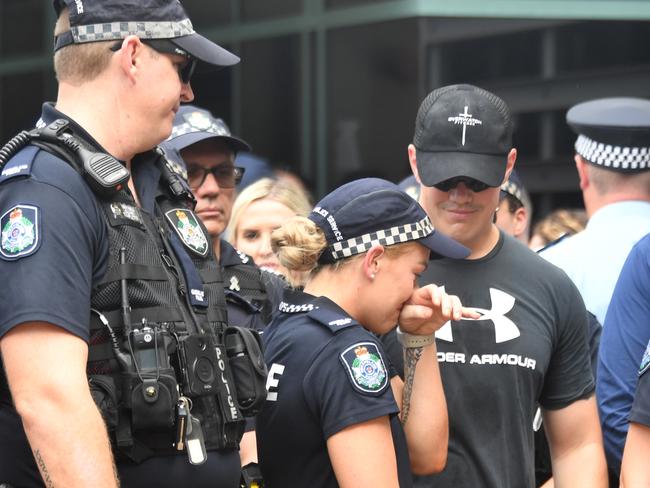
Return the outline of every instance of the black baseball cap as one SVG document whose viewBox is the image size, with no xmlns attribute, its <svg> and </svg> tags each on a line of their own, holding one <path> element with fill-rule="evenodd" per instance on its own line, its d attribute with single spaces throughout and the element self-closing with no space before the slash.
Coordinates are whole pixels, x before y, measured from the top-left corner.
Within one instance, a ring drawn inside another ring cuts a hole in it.
<svg viewBox="0 0 650 488">
<path fill-rule="evenodd" d="M 568 124 L 578 136 L 575 145 L 576 153 L 592 164 L 614 171 L 629 173 L 650 170 L 650 100 L 630 97 L 611 97 L 584 102 L 574 106 L 567 112 L 566 119 Z"/>
<path fill-rule="evenodd" d="M 163 144 L 172 147 L 178 151 L 180 151 L 200 141 L 212 138 L 222 140 L 228 144 L 233 150 L 233 152 L 245 151 L 250 152 L 251 148 L 248 143 L 239 138 L 232 136 L 227 124 L 221 119 L 213 116 L 210 111 L 188 104 L 181 106 L 175 117 L 171 135 Z"/>
<path fill-rule="evenodd" d="M 64 7 L 68 7 L 71 30 L 63 33 L 55 38 L 55 51 L 67 45 L 123 39 L 129 35 L 135 35 L 144 40 L 167 39 L 178 48 L 204 64 L 215 66 L 229 66 L 239 63 L 239 58 L 220 46 L 195 32 L 191 22 L 179 0 L 52 0 L 57 16 Z"/>
<path fill-rule="evenodd" d="M 470 177 L 495 188 L 502 184 L 505 174 L 508 153 L 512 146 L 512 122 L 510 112 L 504 101 L 495 95 L 481 88 L 471 85 L 461 84 L 442 87 L 435 90 L 428 95 L 421 104 L 416 119 L 413 143 L 416 149 L 417 168 L 422 183 L 427 186 L 432 186 L 449 179 L 461 176 Z"/>
<path fill-rule="evenodd" d="M 380 244 L 385 246 L 412 241 L 416 241 L 428 248 L 432 258 L 445 257 L 463 259 L 469 255 L 470 250 L 448 237 L 435 230 L 424 209 L 412 198 L 405 193 L 395 184 L 378 178 L 365 178 L 350 182 L 334 190 L 317 203 L 308 218 L 324 231 L 328 245 L 319 259 L 319 263 L 326 264 L 368 251 L 374 245 Z"/>
</svg>

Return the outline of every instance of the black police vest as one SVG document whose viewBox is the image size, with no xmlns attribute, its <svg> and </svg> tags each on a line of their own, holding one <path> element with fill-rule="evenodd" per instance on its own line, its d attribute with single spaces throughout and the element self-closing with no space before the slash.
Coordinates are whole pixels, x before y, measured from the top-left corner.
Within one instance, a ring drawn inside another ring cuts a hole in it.
<svg viewBox="0 0 650 488">
<path fill-rule="evenodd" d="M 253 263 L 252 258 L 232 247 L 229 243 L 221 241 L 221 267 L 224 283 L 228 314 L 231 324 L 261 330 L 270 322 L 273 309 L 273 305 L 269 299 L 269 295 L 262 277 L 262 271 Z"/>
<path fill-rule="evenodd" d="M 126 373 L 116 357 L 110 333 L 125 340 L 124 328 L 122 283 L 126 280 L 127 301 L 130 308 L 131 329 L 141 330 L 159 327 L 171 335 L 182 338 L 202 333 L 210 335 L 225 354 L 222 335 L 227 325 L 227 316 L 222 275 L 212 253 L 212 245 L 206 230 L 188 207 L 191 202 L 173 195 L 163 182 L 158 189 L 155 214 L 151 215 L 138 207 L 128 190 L 119 191 L 110 200 L 99 199 L 107 225 L 109 242 L 109 259 L 105 275 L 101 283 L 95 284 L 92 296 L 92 307 L 103 315 L 112 327 L 108 327 L 94 313 L 91 322 L 89 358 L 87 368 L 93 395 L 103 411 L 108 427 L 119 450 L 138 462 L 160 450 L 171 451 L 176 433 L 174 411 L 178 397 L 172 390 L 183 382 L 179 372 L 188 366 L 181 363 L 173 341 L 162 345 L 157 354 L 170 356 L 170 369 L 163 367 L 155 373 L 159 378 L 159 387 L 164 391 L 166 377 L 171 401 L 163 402 L 162 410 L 172 403 L 172 411 L 167 413 L 167 430 L 159 423 L 152 425 L 147 418 L 150 411 L 145 407 L 142 414 L 135 415 L 140 397 L 139 381 L 134 376 L 137 372 Z M 224 388 L 216 395 L 189 396 L 192 402 L 191 415 L 201 420 L 207 449 L 236 448 L 243 431 L 243 418 L 236 406 L 235 389 L 227 361 L 224 356 Z M 189 216 L 199 225 L 205 241 L 201 247 L 187 245 L 171 226 L 178 222 L 178 215 Z M 196 275 L 200 280 L 190 280 L 187 275 Z M 107 407 L 113 400 L 118 408 Z M 120 256 L 120 249 L 125 249 L 124 258 Z M 158 159 L 159 167 L 165 163 Z"/>
</svg>

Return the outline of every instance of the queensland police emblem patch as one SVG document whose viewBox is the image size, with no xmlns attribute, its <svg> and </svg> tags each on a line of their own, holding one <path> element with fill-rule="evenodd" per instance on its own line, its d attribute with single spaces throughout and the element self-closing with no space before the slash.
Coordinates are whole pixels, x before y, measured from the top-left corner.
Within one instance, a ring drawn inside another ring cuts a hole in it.
<svg viewBox="0 0 650 488">
<path fill-rule="evenodd" d="M 7 260 L 13 260 L 33 254 L 38 248 L 39 244 L 39 221 L 38 223 L 39 210 L 37 207 L 28 205 L 17 205 L 4 213 L 0 219 L 0 255 Z"/>
<path fill-rule="evenodd" d="M 650 340 L 648 343 L 641 362 L 639 369 L 639 376 L 640 376 L 646 372 L 650 367 Z"/>
<path fill-rule="evenodd" d="M 364 393 L 380 393 L 388 386 L 388 377 L 386 368 L 380 352 L 376 344 L 369 342 L 362 342 L 349 347 L 340 354 L 340 358 L 349 375 L 352 385 L 358 390 Z"/>
<path fill-rule="evenodd" d="M 193 212 L 187 209 L 172 209 L 165 214 L 174 229 L 185 245 L 187 247 L 194 252 L 202 256 L 206 256 L 208 252 L 208 241 L 196 217 Z"/>
</svg>

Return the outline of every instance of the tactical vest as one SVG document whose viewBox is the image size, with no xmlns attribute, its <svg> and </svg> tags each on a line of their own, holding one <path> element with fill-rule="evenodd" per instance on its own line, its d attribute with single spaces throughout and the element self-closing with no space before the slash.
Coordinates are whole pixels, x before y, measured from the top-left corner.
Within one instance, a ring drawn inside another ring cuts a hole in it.
<svg viewBox="0 0 650 488">
<path fill-rule="evenodd" d="M 270 322 L 273 309 L 266 287 L 271 285 L 264 282 L 261 269 L 254 265 L 251 257 L 236 249 L 226 242 L 221 241 L 221 264 L 229 316 L 233 324 L 245 326 L 258 330 L 262 330 Z M 273 286 L 281 286 L 282 280 L 278 278 L 278 283 Z"/>
<path fill-rule="evenodd" d="M 60 131 L 69 129 L 66 121 L 61 119 L 40 130 L 21 133 L 0 150 L 0 167 L 29 142 L 60 157 L 81 174 L 93 190 L 104 217 L 108 235 L 109 253 L 106 271 L 100 283 L 94 283 L 91 298 L 92 308 L 87 371 L 91 393 L 103 416 L 116 452 L 138 462 L 157 454 L 183 453 L 185 433 L 200 433 L 202 449 L 237 449 L 246 423 L 239 406 L 226 344 L 231 343 L 230 351 L 244 357 L 257 338 L 227 328 L 227 315 L 223 280 L 206 230 L 192 211 L 193 198 L 186 183 L 175 172 L 173 164 L 154 152 L 137 156 L 148 161 L 134 160 L 134 164 L 155 164 L 161 173 L 153 215 L 138 206 L 127 188 L 103 186 L 109 179 L 102 180 L 103 158 L 124 172 L 123 168 L 111 156 L 93 152 L 91 145 L 75 134 L 68 139 L 60 137 Z M 259 360 L 244 363 L 247 372 L 254 368 L 257 380 L 266 372 L 260 352 Z M 93 170 L 99 173 L 99 185 L 88 179 Z M 185 421 L 195 427 L 186 429 Z"/>
<path fill-rule="evenodd" d="M 211 382 L 215 387 L 215 394 L 195 396 L 186 394 L 192 401 L 191 415 L 199 419 L 202 425 L 207 449 L 236 448 L 243 432 L 243 417 L 237 406 L 234 384 L 226 356 L 223 335 L 227 326 L 227 315 L 221 273 L 212 253 L 212 245 L 205 228 L 189 208 L 187 198 L 173 195 L 168 182 L 163 178 L 156 197 L 156 210 L 154 216 L 138 207 L 127 189 L 115 194 L 113 198 L 99 201 L 108 227 L 109 245 L 109 260 L 104 279 L 94 287 L 91 306 L 106 317 L 117 337 L 124 337 L 122 282 L 126 280 L 132 330 L 157 327 L 178 339 L 198 334 L 206 334 L 214 339 L 214 344 L 224 358 L 222 376 L 216 371 L 205 371 L 206 375 L 216 375 L 220 380 Z M 110 387 L 111 378 L 116 385 L 118 412 L 107 426 L 114 429 L 115 441 L 119 450 L 136 459 L 148 456 L 147 450 L 171 450 L 175 434 L 173 410 L 167 418 L 168 430 L 161 424 L 152 425 L 147 418 L 155 409 L 149 412 L 146 403 L 140 416 L 134 413 L 140 397 L 139 378 L 134 377 L 134 372 L 125 373 L 116 360 L 108 328 L 93 314 L 88 369 L 91 384 L 101 391 L 100 380 Z M 158 354 L 168 354 L 171 369 L 154 373 L 160 378 L 169 377 L 170 401 L 163 404 L 164 409 L 169 402 L 175 409 L 178 398 L 172 390 L 177 383 L 184 390 L 184 380 L 180 371 L 189 367 L 180 361 L 174 340 L 158 349 Z M 164 175 L 170 175 L 159 157 L 157 164 Z M 123 263 L 120 257 L 120 249 L 127 250 Z M 161 381 L 159 387 L 164 390 L 165 382 Z M 198 368 L 194 374 L 202 375 Z"/>
</svg>

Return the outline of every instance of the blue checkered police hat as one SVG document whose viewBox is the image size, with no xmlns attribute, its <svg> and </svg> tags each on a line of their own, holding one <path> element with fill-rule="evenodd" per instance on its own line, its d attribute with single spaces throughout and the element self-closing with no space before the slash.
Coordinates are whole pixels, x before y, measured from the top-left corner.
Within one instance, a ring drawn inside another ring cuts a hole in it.
<svg viewBox="0 0 650 488">
<path fill-rule="evenodd" d="M 58 17 L 64 7 L 68 7 L 71 30 L 63 33 L 55 38 L 55 51 L 70 44 L 78 44 L 101 41 L 119 40 L 131 35 L 136 35 L 144 40 L 166 39 L 176 46 L 181 54 L 187 53 L 201 62 L 216 66 L 229 66 L 240 62 L 238 57 L 194 31 L 192 24 L 180 2 L 176 0 L 52 0 Z"/>
<path fill-rule="evenodd" d="M 513 170 L 510 175 L 508 180 L 500 186 L 502 194 L 509 194 L 520 202 L 526 209 L 530 210 L 532 206 L 529 195 L 521 180 L 515 170 Z"/>
<path fill-rule="evenodd" d="M 452 239 L 436 231 L 426 213 L 418 203 L 394 184 L 378 178 L 366 178 L 353 181 L 342 186 L 325 196 L 314 208 L 308 218 L 324 231 L 328 245 L 318 262 L 325 265 L 367 251 L 376 244 L 387 246 L 416 240 L 432 251 L 432 257 L 449 257 L 459 259 L 467 257 L 470 251 Z"/>
<path fill-rule="evenodd" d="M 638 98 L 621 97 L 599 99 L 577 104 L 568 111 L 566 118 L 568 124 L 578 135 L 575 145 L 576 153 L 592 164 L 615 171 L 633 173 L 650 169 L 650 100 Z"/>
<path fill-rule="evenodd" d="M 208 110 L 202 109 L 192 105 L 182 105 L 176 115 L 174 121 L 171 136 L 165 141 L 164 145 L 172 147 L 178 151 L 203 140 L 213 138 L 222 140 L 228 144 L 235 153 L 242 151 L 250 152 L 251 148 L 248 143 L 236 137 L 232 136 L 228 127 L 222 119 L 214 117 Z"/>
</svg>

